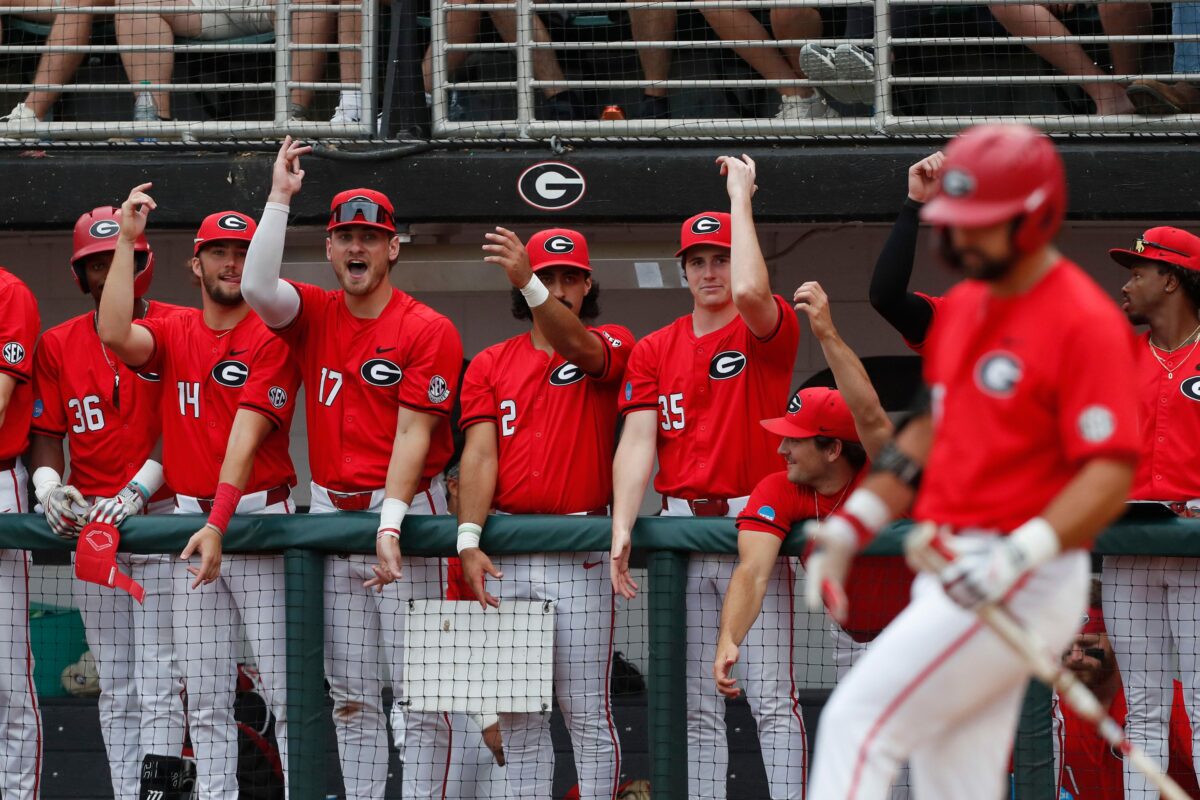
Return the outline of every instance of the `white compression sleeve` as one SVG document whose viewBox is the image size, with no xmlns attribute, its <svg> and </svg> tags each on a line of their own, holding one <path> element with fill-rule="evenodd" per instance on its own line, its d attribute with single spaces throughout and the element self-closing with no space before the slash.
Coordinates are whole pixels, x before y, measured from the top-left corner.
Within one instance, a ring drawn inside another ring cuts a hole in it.
<svg viewBox="0 0 1200 800">
<path fill-rule="evenodd" d="M 289 207 L 278 203 L 268 202 L 265 207 L 258 227 L 248 249 L 242 277 L 241 292 L 248 303 L 269 327 L 278 328 L 285 326 L 295 318 L 300 309 L 300 297 L 295 287 L 279 279 L 288 219 Z"/>
</svg>

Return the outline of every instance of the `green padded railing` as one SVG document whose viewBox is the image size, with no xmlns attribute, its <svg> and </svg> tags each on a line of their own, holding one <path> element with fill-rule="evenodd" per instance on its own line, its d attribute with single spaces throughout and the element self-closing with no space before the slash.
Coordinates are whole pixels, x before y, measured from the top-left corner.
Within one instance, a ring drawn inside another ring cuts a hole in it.
<svg viewBox="0 0 1200 800">
<path fill-rule="evenodd" d="M 323 557 L 325 553 L 373 553 L 378 516 L 364 513 L 234 517 L 224 541 L 226 551 L 283 550 L 287 563 L 287 592 L 288 712 L 292 737 L 290 760 L 292 800 L 325 798 L 324 750 L 326 718 L 323 678 Z M 736 534 L 732 519 L 649 517 L 639 519 L 634 532 L 634 548 L 647 553 L 648 633 L 648 709 L 651 781 L 656 799 L 687 797 L 686 715 L 683 626 L 686 565 L 690 552 L 736 553 Z M 604 517 L 498 516 L 489 520 L 482 544 L 491 553 L 607 550 L 610 544 L 611 522 Z M 1055 800 L 1048 690 L 1035 684 L 1027 693 L 1014 755 L 1016 800 Z M 1200 521 L 1173 519 L 1148 523 L 1119 523 L 1104 533 L 1094 549 L 1101 554 L 1200 556 Z M 123 524 L 120 550 L 141 553 L 178 552 L 197 527 L 198 514 L 132 518 Z M 404 519 L 402 551 L 411 555 L 444 556 L 455 553 L 456 521 L 448 516 L 411 516 Z M 0 549 L 70 549 L 73 544 L 52 534 L 40 515 L 0 515 Z M 902 522 L 886 530 L 867 550 L 866 555 L 898 555 L 908 525 Z M 784 554 L 800 555 L 804 539 L 796 527 L 783 545 Z"/>
</svg>

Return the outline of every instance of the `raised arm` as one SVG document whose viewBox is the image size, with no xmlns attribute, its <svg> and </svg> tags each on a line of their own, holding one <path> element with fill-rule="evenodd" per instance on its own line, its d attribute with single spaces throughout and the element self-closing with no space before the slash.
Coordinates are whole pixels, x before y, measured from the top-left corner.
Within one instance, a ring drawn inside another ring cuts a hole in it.
<svg viewBox="0 0 1200 800">
<path fill-rule="evenodd" d="M 810 281 L 801 285 L 794 294 L 795 309 L 807 315 L 812 332 L 819 342 L 836 384 L 852 413 L 861 442 L 869 457 L 874 461 L 893 435 L 893 426 L 884 409 L 861 361 L 840 336 L 832 320 L 827 296 L 818 282 Z"/>
<path fill-rule="evenodd" d="M 134 245 L 144 231 L 149 213 L 156 208 L 156 202 L 145 192 L 152 187 L 152 183 L 144 183 L 134 188 L 121 207 L 120 229 L 109 272 L 106 279 L 97 314 L 97 330 L 102 343 L 113 351 L 116 356 L 132 368 L 142 367 L 153 356 L 155 344 L 154 336 L 146 329 L 133 323 L 134 299 Z"/>
<path fill-rule="evenodd" d="M 293 142 L 289 135 L 284 139 L 273 166 L 271 190 L 258 227 L 248 249 L 242 277 L 241 289 L 244 298 L 270 328 L 284 328 L 293 321 L 300 308 L 300 297 L 295 287 L 279 278 L 291 198 L 300 191 L 304 172 L 300 165 L 300 156 L 311 152 L 312 147 Z"/>
<path fill-rule="evenodd" d="M 546 302 L 554 298 L 537 288 L 543 285 L 533 272 L 526 249 L 516 233 L 497 226 L 496 231 L 485 234 L 488 243 L 482 247 L 487 254 L 483 260 L 503 267 L 509 280 L 525 297 L 538 328 L 558 354 L 590 375 L 598 375 L 605 369 L 604 348 L 597 337 L 588 331 L 576 314 L 559 302 Z"/>
<path fill-rule="evenodd" d="M 743 155 L 740 159 L 724 155 L 717 159 L 722 175 L 726 176 L 731 212 L 731 287 L 734 304 L 749 328 L 757 337 L 764 338 L 776 330 L 781 312 L 772 295 L 767 269 L 759 244 L 753 217 L 752 198 L 756 190 L 756 164 L 749 156 Z"/>
<path fill-rule="evenodd" d="M 936 193 L 944 156 L 940 150 L 911 166 L 908 172 L 908 196 L 878 258 L 872 277 L 869 293 L 870 305 L 909 342 L 918 343 L 923 342 L 932 321 L 932 309 L 926 301 L 908 290 L 914 262 L 919 225 L 918 210 Z"/>
</svg>

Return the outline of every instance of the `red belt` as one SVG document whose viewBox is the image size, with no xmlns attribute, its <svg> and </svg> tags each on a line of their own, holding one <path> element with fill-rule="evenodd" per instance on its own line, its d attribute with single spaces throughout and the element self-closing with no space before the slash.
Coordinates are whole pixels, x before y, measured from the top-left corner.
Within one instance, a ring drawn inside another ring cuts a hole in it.
<svg viewBox="0 0 1200 800">
<path fill-rule="evenodd" d="M 286 485 L 281 485 L 267 491 L 264 505 L 267 506 L 273 505 L 287 500 L 290 495 L 290 488 Z M 210 513 L 213 505 L 213 498 L 195 498 L 197 504 L 203 513 Z"/>
<path fill-rule="evenodd" d="M 343 493 L 326 489 L 331 505 L 339 511 L 368 511 L 372 504 L 373 490 L 358 492 Z M 431 479 L 422 478 L 418 485 L 415 494 L 419 494 L 428 491 L 431 485 Z"/>
<path fill-rule="evenodd" d="M 695 517 L 727 517 L 730 509 L 728 498 L 701 498 L 703 499 L 689 500 L 685 501 Z M 663 495 L 661 506 L 663 510 L 668 510 L 668 498 Z"/>
<path fill-rule="evenodd" d="M 16 456 L 8 459 L 0 460 L 0 471 L 8 471 L 15 468 L 17 460 Z"/>
</svg>

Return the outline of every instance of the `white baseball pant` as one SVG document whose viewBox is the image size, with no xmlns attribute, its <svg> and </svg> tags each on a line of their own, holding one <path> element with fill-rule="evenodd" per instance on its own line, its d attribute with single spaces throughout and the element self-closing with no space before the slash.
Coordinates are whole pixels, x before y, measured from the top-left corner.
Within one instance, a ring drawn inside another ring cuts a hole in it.
<svg viewBox="0 0 1200 800">
<path fill-rule="evenodd" d="M 334 704 L 334 714 L 344 786 L 348 800 L 383 800 L 388 774 L 387 726 L 382 705 L 384 667 L 393 691 L 394 709 L 402 708 L 403 635 L 409 599 L 444 599 L 446 576 L 444 559 L 403 556 L 403 580 L 392 582 L 379 593 L 362 585 L 374 575 L 375 555 L 349 554 L 325 557 L 325 670 Z M 449 781 L 453 764 L 462 763 L 463 739 L 449 714 L 405 712 L 403 743 L 396 741 L 404 759 L 403 798 L 458 798 L 459 783 Z M 436 480 L 429 489 L 414 496 L 409 514 L 446 514 L 445 485 Z M 310 513 L 335 513 L 327 489 L 313 483 Z M 384 491 L 375 489 L 369 510 L 377 513 L 383 504 Z"/>
<path fill-rule="evenodd" d="M 226 554 L 222 556 L 220 577 L 213 583 L 190 589 L 194 576 L 187 572 L 188 562 L 174 560 L 174 614 L 176 650 L 182 660 L 187 692 L 187 717 L 197 764 L 197 800 L 238 800 L 238 739 L 234 712 L 239 644 L 235 636 L 240 622 L 252 651 L 275 719 L 275 734 L 286 780 L 288 761 L 286 666 L 286 619 L 284 555 L 280 554 Z M 235 514 L 290 514 L 295 509 L 290 499 L 266 505 L 266 491 L 243 495 Z M 177 496 L 176 514 L 201 514 L 201 508 L 194 497 Z"/>
<path fill-rule="evenodd" d="M 807 740 L 794 677 L 795 577 L 790 557 L 780 557 L 768 585 L 759 616 L 741 646 L 740 670 L 750 708 L 757 724 L 759 743 L 772 800 L 803 800 L 807 769 Z M 723 800 L 727 795 L 728 752 L 724 698 L 717 692 L 711 669 L 715 658 L 721 608 L 738 558 L 736 554 L 705 555 L 693 554 L 689 561 L 686 588 L 688 737 L 689 745 L 689 796 Z M 668 497 L 666 516 L 691 516 L 690 507 L 683 501 Z M 747 498 L 730 499 L 728 516 L 734 517 L 744 508 Z"/>
<path fill-rule="evenodd" d="M 1176 656 L 1193 730 L 1193 763 L 1200 775 L 1200 641 L 1200 623 L 1197 619 L 1197 608 L 1200 603 L 1200 567 L 1193 557 L 1105 556 L 1102 574 L 1102 600 L 1107 630 L 1120 669 L 1127 704 L 1126 735 L 1165 772 L 1169 761 L 1169 727 L 1173 704 Z M 1124 768 L 1126 800 L 1157 800 L 1159 793 L 1152 783 L 1126 761 Z"/>
<path fill-rule="evenodd" d="M 29 635 L 29 553 L 23 550 L 3 549 L 0 553 L 0 795 L 6 800 L 36 800 L 40 795 L 42 744 L 42 729 L 33 677 L 34 664 Z M 26 513 L 31 510 L 27 502 L 27 473 L 19 458 L 13 468 L 0 473 L 0 513 Z"/>
<path fill-rule="evenodd" d="M 141 762 L 146 754 L 180 756 L 186 732 L 182 699 L 183 673 L 174 649 L 173 624 L 173 556 L 169 554 L 140 555 L 121 553 L 117 556 L 118 568 L 132 576 L 147 592 L 140 606 L 128 593 L 83 581 L 74 581 L 75 600 L 83 619 L 87 641 L 96 664 L 100 683 L 99 718 L 109 764 L 114 796 L 118 800 L 138 800 Z M 151 513 L 169 513 L 174 504 L 168 499 L 165 511 L 151 509 Z"/>
<path fill-rule="evenodd" d="M 857 642 L 839 626 L 831 621 L 828 628 L 833 645 L 833 660 L 837 670 L 837 676 L 839 683 L 848 674 L 853 665 L 857 663 L 867 651 L 870 644 Z M 889 795 L 890 800 L 910 800 L 910 772 L 908 763 L 904 762 L 900 768 Z"/>
<path fill-rule="evenodd" d="M 612 716 L 610 682 L 616 600 L 609 581 L 608 552 L 558 553 L 495 556 L 492 563 L 504 574 L 503 580 L 487 579 L 488 588 L 502 603 L 506 600 L 556 601 L 554 640 L 554 692 L 571 738 L 581 800 L 612 800 L 620 775 L 620 746 Z M 506 759 L 506 772 L 511 796 L 518 798 L 550 798 L 555 761 L 548 714 L 500 714 L 500 723 Z"/>
<path fill-rule="evenodd" d="M 1026 662 L 977 618 L 947 597 L 936 577 L 921 574 L 914 584 L 912 602 L 868 648 L 834 692 L 821 717 L 811 785 L 813 800 L 881 800 L 887 797 L 901 765 L 907 758 L 911 765 L 913 793 L 922 800 L 1007 797 L 1008 764 L 1022 700 L 1031 672 Z M 1024 578 L 1004 601 L 1019 621 L 1057 654 L 1071 642 L 1086 604 L 1090 563 L 1086 552 L 1075 550 L 1060 556 Z"/>
</svg>

